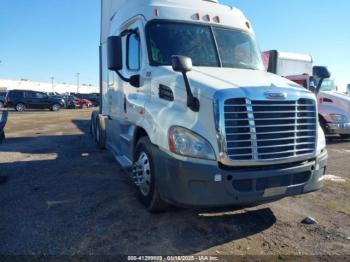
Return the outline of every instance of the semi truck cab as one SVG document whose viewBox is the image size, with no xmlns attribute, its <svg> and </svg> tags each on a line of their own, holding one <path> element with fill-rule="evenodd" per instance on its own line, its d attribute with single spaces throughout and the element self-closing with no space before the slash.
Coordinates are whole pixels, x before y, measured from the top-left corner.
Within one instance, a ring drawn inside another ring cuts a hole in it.
<svg viewBox="0 0 350 262">
<path fill-rule="evenodd" d="M 286 79 L 265 71 L 261 55 L 252 26 L 240 10 L 220 4 L 216 1 L 195 0 L 191 1 L 179 0 L 122 1 L 102 0 L 101 42 L 100 49 L 100 80 L 101 104 L 99 112 L 93 112 L 91 119 L 91 131 L 100 147 L 109 149 L 121 165 L 131 176 L 137 188 L 139 200 L 151 211 L 163 210 L 168 204 L 193 207 L 215 207 L 270 202 L 286 197 L 311 192 L 320 189 L 326 168 L 327 156 L 324 134 L 318 123 L 317 100 L 313 93 Z"/>
<path fill-rule="evenodd" d="M 322 83 L 319 92 L 317 96 L 318 100 L 319 115 L 319 119 L 321 126 L 326 134 L 331 135 L 339 135 L 341 138 L 346 139 L 350 138 L 350 96 L 337 91 L 337 87 L 335 83 L 334 79 L 325 79 Z M 294 76 L 285 77 L 295 82 L 308 89 L 313 90 L 317 87 L 318 80 L 312 76 L 306 75 L 298 75 Z"/>
</svg>

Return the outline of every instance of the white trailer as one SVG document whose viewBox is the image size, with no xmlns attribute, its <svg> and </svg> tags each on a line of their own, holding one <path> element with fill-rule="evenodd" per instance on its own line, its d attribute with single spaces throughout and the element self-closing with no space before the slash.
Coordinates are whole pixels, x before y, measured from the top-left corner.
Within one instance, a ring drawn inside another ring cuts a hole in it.
<svg viewBox="0 0 350 262">
<path fill-rule="evenodd" d="M 312 75 L 313 71 L 313 60 L 312 56 L 308 54 L 304 54 L 285 52 L 280 51 L 276 50 L 269 51 L 263 52 L 263 56 L 264 62 L 268 72 L 272 72 L 278 75 L 283 77 L 291 75 L 304 75 L 302 74 Z"/>
<path fill-rule="evenodd" d="M 216 1 L 192 0 L 130 0 L 126 1 L 102 0 L 101 43 L 100 49 L 101 111 L 92 113 L 91 130 L 100 147 L 109 149 L 124 169 L 128 171 L 136 184 L 140 201 L 151 211 L 163 209 L 168 203 L 183 206 L 210 207 L 267 202 L 320 189 L 326 166 L 327 154 L 324 135 L 318 124 L 316 100 L 315 95 L 290 81 L 265 71 L 255 35 L 250 23 L 239 9 L 220 4 Z"/>
</svg>

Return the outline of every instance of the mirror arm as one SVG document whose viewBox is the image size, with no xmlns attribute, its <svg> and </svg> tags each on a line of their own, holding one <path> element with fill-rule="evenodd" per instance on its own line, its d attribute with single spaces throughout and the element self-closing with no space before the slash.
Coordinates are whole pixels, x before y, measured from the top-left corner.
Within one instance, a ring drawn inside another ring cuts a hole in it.
<svg viewBox="0 0 350 262">
<path fill-rule="evenodd" d="M 186 72 L 182 72 L 183 77 L 184 79 L 187 96 L 187 105 L 191 110 L 195 112 L 199 112 L 200 106 L 199 100 L 193 96 L 193 94 L 191 88 Z"/>
<path fill-rule="evenodd" d="M 122 75 L 119 71 L 115 71 L 117 74 L 124 82 L 128 82 L 129 83 L 130 82 L 130 78 L 127 78 Z"/>
<path fill-rule="evenodd" d="M 319 93 L 322 86 L 322 84 L 324 80 L 324 78 L 322 78 L 320 79 L 315 91 L 315 94 L 318 95 L 318 93 Z"/>
</svg>

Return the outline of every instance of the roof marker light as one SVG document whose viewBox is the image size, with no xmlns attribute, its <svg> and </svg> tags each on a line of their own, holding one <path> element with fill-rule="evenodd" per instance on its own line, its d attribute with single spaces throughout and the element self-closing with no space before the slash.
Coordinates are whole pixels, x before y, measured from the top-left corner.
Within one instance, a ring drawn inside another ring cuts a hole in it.
<svg viewBox="0 0 350 262">
<path fill-rule="evenodd" d="M 217 16 L 215 18 L 214 16 L 214 21 L 218 23 L 222 22 L 220 21 L 220 17 L 218 16 Z"/>
<path fill-rule="evenodd" d="M 209 14 L 208 13 L 205 17 L 205 20 L 209 22 L 211 21 L 211 18 Z"/>
<path fill-rule="evenodd" d="M 250 23 L 247 21 L 246 24 L 247 28 L 250 29 L 251 29 Z"/>
<path fill-rule="evenodd" d="M 196 20 L 200 20 L 200 14 L 198 13 L 197 12 L 194 16 Z"/>
<path fill-rule="evenodd" d="M 160 10 L 159 9 L 155 9 L 155 16 L 159 17 L 160 15 Z"/>
</svg>

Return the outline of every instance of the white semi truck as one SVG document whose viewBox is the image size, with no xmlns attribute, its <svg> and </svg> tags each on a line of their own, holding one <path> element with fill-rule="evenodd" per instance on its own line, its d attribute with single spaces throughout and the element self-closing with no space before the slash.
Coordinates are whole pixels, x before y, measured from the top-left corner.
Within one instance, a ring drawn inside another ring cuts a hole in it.
<svg viewBox="0 0 350 262">
<path fill-rule="evenodd" d="M 317 100 L 313 93 L 286 79 L 266 72 L 254 32 L 250 23 L 240 10 L 220 4 L 216 1 L 192 0 L 151 0 L 147 1 L 133 0 L 102 0 L 102 14 L 100 56 L 101 102 L 100 111 L 92 113 L 91 124 L 92 133 L 101 148 L 109 149 L 121 165 L 131 176 L 136 185 L 139 198 L 149 211 L 163 210 L 168 203 L 181 206 L 212 207 L 263 203 L 320 189 L 326 168 L 327 156 L 324 133 L 318 124 Z"/>
<path fill-rule="evenodd" d="M 312 55 L 282 52 L 277 50 L 271 50 L 263 53 L 264 62 L 269 72 L 277 74 L 295 82 L 308 89 L 314 89 L 319 84 L 319 90 L 317 90 L 319 117 L 320 124 L 326 134 L 333 135 L 338 135 L 342 138 L 350 138 L 350 96 L 346 94 L 338 92 L 334 79 L 326 79 L 319 83 L 319 79 L 313 75 L 314 71 L 313 60 Z"/>
</svg>

